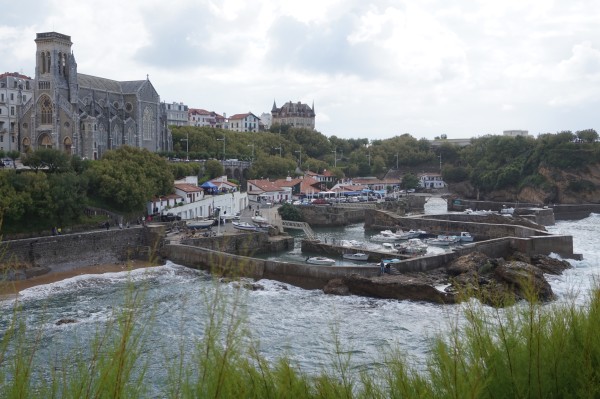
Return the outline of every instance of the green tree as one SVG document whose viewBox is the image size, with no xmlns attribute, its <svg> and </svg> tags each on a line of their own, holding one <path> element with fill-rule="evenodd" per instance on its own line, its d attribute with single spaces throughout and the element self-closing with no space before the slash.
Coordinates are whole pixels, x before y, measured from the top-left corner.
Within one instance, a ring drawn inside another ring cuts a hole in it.
<svg viewBox="0 0 600 399">
<path fill-rule="evenodd" d="M 302 221 L 304 220 L 301 212 L 294 206 L 288 203 L 284 203 L 283 205 L 278 208 L 278 212 L 282 220 L 297 221 Z"/>
<path fill-rule="evenodd" d="M 172 193 L 174 179 L 166 160 L 158 155 L 146 150 L 126 146 L 106 152 L 101 160 L 94 162 L 86 172 L 89 179 L 90 194 L 96 197 L 106 204 L 124 212 L 144 210 L 146 204 L 151 198 Z"/>
<path fill-rule="evenodd" d="M 220 161 L 214 160 L 207 160 L 204 165 L 205 171 L 205 176 L 208 176 L 208 180 L 224 175 L 224 168 Z"/>
<path fill-rule="evenodd" d="M 285 178 L 295 170 L 296 166 L 296 161 L 292 159 L 276 156 L 265 156 L 256 161 L 252 166 L 250 173 L 251 178 Z"/>
<path fill-rule="evenodd" d="M 408 173 L 403 175 L 402 181 L 400 185 L 402 189 L 408 190 L 409 189 L 415 189 L 419 187 L 419 180 L 417 176 L 411 173 Z"/>
<path fill-rule="evenodd" d="M 6 156 L 12 160 L 13 168 L 17 169 L 16 168 L 16 158 L 17 160 L 20 156 L 20 152 L 17 150 L 11 150 L 6 152 Z"/>
<path fill-rule="evenodd" d="M 599 136 L 597 132 L 593 129 L 585 129 L 587 130 L 577 131 L 576 133 L 576 137 L 577 135 L 578 139 L 582 140 L 583 142 L 592 143 L 598 140 Z"/>
<path fill-rule="evenodd" d="M 71 157 L 62 151 L 54 149 L 42 148 L 29 153 L 24 157 L 23 162 L 24 165 L 36 170 L 47 168 L 49 173 L 64 172 L 71 170 Z"/>
</svg>

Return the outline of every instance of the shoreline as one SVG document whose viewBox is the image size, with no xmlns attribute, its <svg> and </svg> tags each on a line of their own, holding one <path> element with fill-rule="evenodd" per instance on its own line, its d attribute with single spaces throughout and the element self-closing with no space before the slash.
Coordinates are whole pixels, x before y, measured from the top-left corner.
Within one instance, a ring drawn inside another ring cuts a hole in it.
<svg viewBox="0 0 600 399">
<path fill-rule="evenodd" d="M 116 272 L 121 272 L 153 267 L 160 266 L 147 261 L 132 260 L 125 263 L 115 264 L 104 264 L 80 267 L 68 271 L 52 272 L 22 280 L 6 281 L 0 282 L 0 300 L 8 299 L 12 297 L 16 297 L 22 290 L 41 285 L 48 284 L 68 279 L 69 278 L 84 275 L 100 274 Z"/>
</svg>

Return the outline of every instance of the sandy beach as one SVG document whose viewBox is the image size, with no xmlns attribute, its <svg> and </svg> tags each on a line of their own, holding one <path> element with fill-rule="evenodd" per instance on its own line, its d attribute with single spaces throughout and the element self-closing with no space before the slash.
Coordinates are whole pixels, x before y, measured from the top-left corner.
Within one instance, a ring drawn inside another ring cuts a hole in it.
<svg viewBox="0 0 600 399">
<path fill-rule="evenodd" d="M 54 282 L 63 280 L 71 277 L 90 274 L 100 274 L 112 272 L 120 272 L 158 266 L 146 261 L 133 260 L 122 264 L 110 264 L 87 266 L 64 272 L 51 272 L 41 276 L 34 277 L 24 280 L 0 282 L 0 299 L 2 299 L 18 293 L 22 290 L 35 286 L 47 284 Z"/>
</svg>

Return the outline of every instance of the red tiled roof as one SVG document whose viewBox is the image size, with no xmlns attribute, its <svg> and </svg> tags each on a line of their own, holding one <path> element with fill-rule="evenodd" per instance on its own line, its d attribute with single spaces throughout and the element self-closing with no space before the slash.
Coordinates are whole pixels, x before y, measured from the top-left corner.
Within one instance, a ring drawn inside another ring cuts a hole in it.
<svg viewBox="0 0 600 399">
<path fill-rule="evenodd" d="M 0 79 L 10 76 L 12 77 L 30 80 L 32 80 L 32 78 L 28 76 L 20 74 L 21 73 L 15 72 L 7 72 L 0 74 Z"/>
<path fill-rule="evenodd" d="M 175 199 L 179 199 L 183 198 L 179 195 L 175 194 L 170 194 L 166 195 L 157 197 L 153 197 L 152 200 L 154 202 L 162 200 Z"/>
<path fill-rule="evenodd" d="M 260 180 L 258 179 L 256 180 L 250 180 L 249 179 L 248 184 L 252 184 L 260 189 L 264 191 L 281 191 L 281 187 L 267 179 Z"/>
<path fill-rule="evenodd" d="M 175 188 L 185 192 L 202 192 L 202 189 L 199 187 L 192 184 L 186 183 L 183 183 L 179 184 L 175 184 L 174 186 Z"/>
</svg>

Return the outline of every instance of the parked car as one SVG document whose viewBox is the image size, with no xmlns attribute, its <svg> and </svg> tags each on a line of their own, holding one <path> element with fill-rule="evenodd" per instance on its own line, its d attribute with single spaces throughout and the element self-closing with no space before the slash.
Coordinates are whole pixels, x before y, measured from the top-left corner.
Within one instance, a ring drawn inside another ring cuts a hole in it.
<svg viewBox="0 0 600 399">
<path fill-rule="evenodd" d="M 330 203 L 326 200 L 321 198 L 317 198 L 312 201 L 312 204 L 317 205 L 323 205 L 328 204 Z"/>
</svg>

